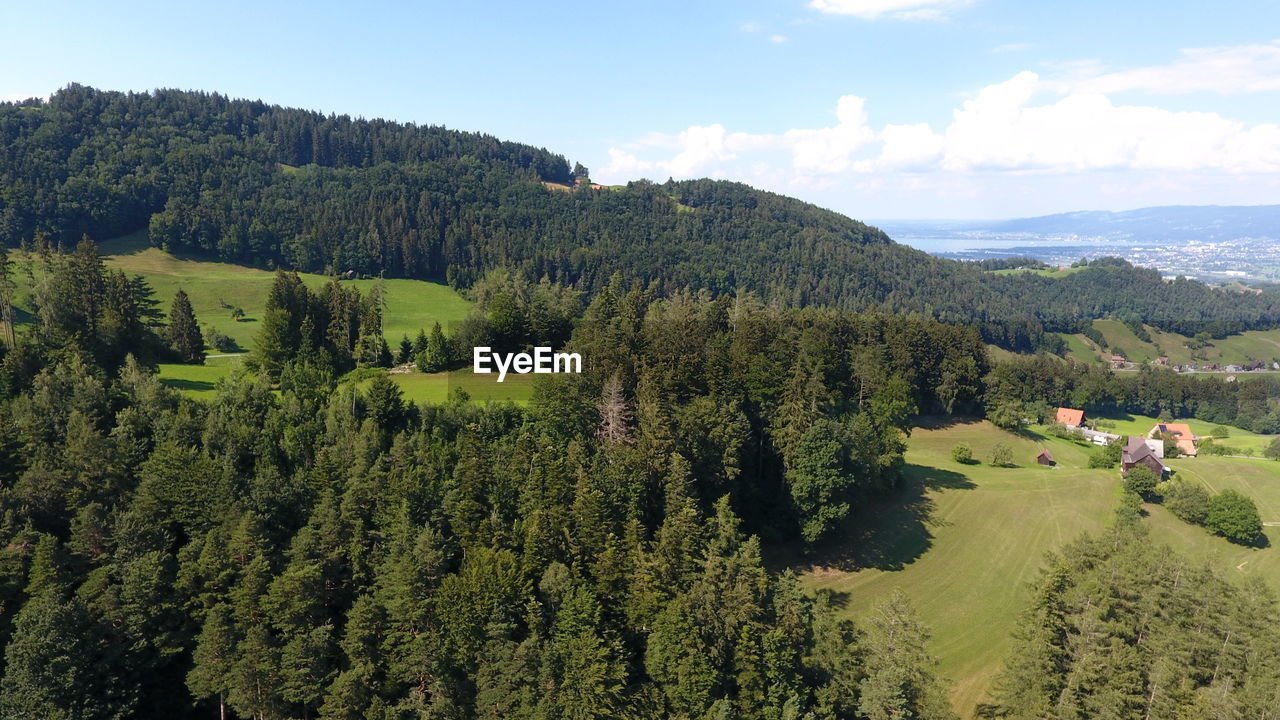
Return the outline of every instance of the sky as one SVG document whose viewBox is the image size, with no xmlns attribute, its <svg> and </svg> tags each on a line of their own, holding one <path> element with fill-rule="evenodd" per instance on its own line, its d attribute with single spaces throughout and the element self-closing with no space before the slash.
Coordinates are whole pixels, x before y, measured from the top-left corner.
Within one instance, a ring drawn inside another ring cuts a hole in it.
<svg viewBox="0 0 1280 720">
<path fill-rule="evenodd" d="M 801 198 L 862 219 L 1007 218 L 1077 210 L 1121 210 L 1158 204 L 1280 204 L 1280 0 L 1198 2 L 995 0 L 707 0 L 624 2 L 218 2 L 187 10 L 182 3 L 53 1 L 0 7 L 0 101 L 47 95 L 72 82 L 113 90 L 198 89 L 315 110 L 479 131 L 551 149 L 587 166 L 595 182 L 704 177 L 729 179 Z"/>
</svg>

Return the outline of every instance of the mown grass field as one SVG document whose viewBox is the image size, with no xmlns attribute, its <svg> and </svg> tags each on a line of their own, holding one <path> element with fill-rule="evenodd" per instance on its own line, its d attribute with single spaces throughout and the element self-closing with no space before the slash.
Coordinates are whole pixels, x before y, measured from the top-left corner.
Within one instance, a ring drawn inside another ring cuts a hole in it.
<svg viewBox="0 0 1280 720">
<path fill-rule="evenodd" d="M 1143 363 L 1167 356 L 1172 364 L 1215 362 L 1221 365 L 1258 361 L 1268 363 L 1280 361 L 1280 330 L 1250 331 L 1222 339 L 1210 340 L 1207 346 L 1194 350 L 1189 347 L 1193 340 L 1181 334 L 1161 331 L 1146 325 L 1151 342 L 1141 340 L 1124 324 L 1116 320 L 1101 319 L 1094 321 L 1093 325 L 1108 343 L 1109 353 L 1121 352 L 1131 361 Z M 1104 362 L 1102 355 L 1088 344 L 1084 336 L 1063 334 L 1073 354 L 1087 361 Z"/>
<path fill-rule="evenodd" d="M 1280 462 L 1244 458 L 1198 457 L 1172 460 L 1167 462 L 1181 477 L 1201 483 L 1213 493 L 1233 489 L 1251 498 L 1258 507 L 1268 544 L 1265 548 L 1241 547 L 1211 534 L 1203 528 L 1183 522 L 1160 505 L 1145 505 L 1153 539 L 1197 561 L 1206 563 L 1222 576 L 1233 579 L 1257 577 L 1269 584 L 1276 592 L 1280 592 Z"/>
<path fill-rule="evenodd" d="M 180 257 L 151 246 L 143 232 L 100 243 L 99 251 L 108 267 L 144 277 L 153 289 L 165 313 L 179 287 L 188 294 L 202 329 L 211 327 L 231 337 L 245 350 L 251 349 L 274 277 L 274 272 L 245 266 Z M 408 279 L 387 279 L 382 281 L 385 294 L 384 335 L 394 348 L 404 334 L 413 339 L 419 329 L 429 330 L 438 321 L 446 328 L 464 318 L 472 304 L 451 288 L 442 284 Z M 18 304 L 21 309 L 29 308 L 26 279 L 20 271 L 16 278 L 19 284 Z M 300 274 L 307 287 L 318 289 L 330 280 L 325 275 Z M 367 294 L 378 284 L 378 280 L 343 281 Z M 242 308 L 245 318 L 237 322 L 232 316 L 233 307 Z"/>
<path fill-rule="evenodd" d="M 858 619 L 896 588 L 904 591 L 933 635 L 929 650 L 940 659 L 939 673 L 952 684 L 954 706 L 962 717 L 972 717 L 976 705 L 985 701 L 1011 645 L 1010 634 L 1029 598 L 1029 583 L 1036 579 L 1045 555 L 1081 534 L 1100 532 L 1111 523 L 1120 492 L 1119 471 L 1087 469 L 1089 448 L 1033 432 L 1015 436 L 984 422 L 913 431 L 907 456 L 909 485 L 900 498 L 863 509 L 850 526 L 863 528 L 856 536 L 839 538 L 830 549 L 821 550 L 803 574 L 807 587 L 832 589 L 845 604 L 843 610 Z M 1265 528 L 1271 546 L 1262 549 L 1237 546 L 1176 518 L 1161 506 L 1148 504 L 1145 508 L 1153 540 L 1210 566 L 1223 577 L 1238 580 L 1258 576 L 1280 592 L 1280 526 Z M 1255 499 L 1264 522 L 1280 522 L 1280 462 L 1238 458 L 1200 457 L 1169 462 L 1180 474 L 1204 483 L 1214 492 L 1233 487 Z M 1003 442 L 1012 447 L 1017 468 L 992 468 L 985 463 L 995 442 Z M 951 447 L 960 442 L 968 443 L 982 464 L 961 465 L 950 458 Z M 1034 456 L 1042 447 L 1050 450 L 1058 464 L 1053 469 L 1035 465 Z M 1128 418 L 1133 427 L 1141 427 L 1148 418 Z"/>
<path fill-rule="evenodd" d="M 176 256 L 150 245 L 144 231 L 98 244 L 106 266 L 144 277 L 154 291 L 162 311 L 166 312 L 179 288 L 188 294 L 202 331 L 213 328 L 232 338 L 243 351 L 251 350 L 275 273 L 245 266 Z M 413 339 L 420 328 L 428 331 L 436 321 L 447 329 L 467 316 L 472 303 L 444 284 L 404 279 L 343 281 L 367 295 L 381 282 L 385 294 L 384 335 L 394 351 L 403 335 Z M 160 379 L 194 397 L 211 397 L 217 382 L 229 373 L 235 358 L 209 358 L 203 366 L 161 364 Z M 19 319 L 30 319 L 29 287 L 24 272 L 16 272 Z M 405 381 L 406 391 L 425 397 L 443 397 L 430 381 Z M 305 284 L 314 291 L 330 280 L 322 275 L 300 274 Z M 245 312 L 238 322 L 231 314 L 236 306 Z M 223 354 L 210 346 L 206 348 L 207 354 Z M 480 396 L 493 391 L 482 387 Z"/>
<path fill-rule="evenodd" d="M 462 388 L 475 403 L 508 400 L 522 405 L 527 403 L 532 395 L 534 374 L 524 375 L 508 374 L 502 383 L 497 383 L 495 374 L 477 375 L 467 369 L 448 372 L 428 374 L 418 373 L 394 374 L 390 376 L 401 388 L 407 401 L 417 403 L 440 404 L 446 402 L 453 388 Z"/>
<path fill-rule="evenodd" d="M 218 382 L 224 378 L 244 359 L 240 356 L 234 357 L 216 357 L 206 358 L 205 365 L 161 364 L 159 368 L 159 375 L 161 382 L 180 391 L 188 396 L 200 399 L 208 399 L 215 394 Z"/>
<path fill-rule="evenodd" d="M 821 552 L 804 576 L 807 587 L 832 589 L 847 601 L 845 611 L 857 618 L 898 587 L 907 595 L 932 634 L 930 649 L 940 660 L 939 672 L 952 683 L 954 706 L 966 717 L 984 700 L 1010 646 L 1010 634 L 1029 597 L 1029 583 L 1035 579 L 1045 554 L 1083 533 L 1101 531 L 1110 523 L 1120 490 L 1117 472 L 1085 469 L 1089 449 L 1066 441 L 1029 434 L 1013 435 L 984 422 L 913 431 L 907 456 L 909 485 L 898 501 L 864 509 L 851 525 L 873 528 L 838 542 L 845 550 Z M 994 468 L 985 464 L 996 441 L 1012 447 L 1017 468 Z M 953 445 L 968 442 L 981 464 L 960 465 L 949 457 Z M 1050 450 L 1059 464 L 1053 468 L 1038 467 L 1033 459 L 1042 447 Z"/>
</svg>

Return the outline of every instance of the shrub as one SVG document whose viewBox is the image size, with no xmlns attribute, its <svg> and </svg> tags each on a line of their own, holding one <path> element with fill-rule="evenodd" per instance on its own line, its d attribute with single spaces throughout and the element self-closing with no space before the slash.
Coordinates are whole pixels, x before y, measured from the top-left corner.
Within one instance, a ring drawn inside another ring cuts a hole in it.
<svg viewBox="0 0 1280 720">
<path fill-rule="evenodd" d="M 1200 455 L 1237 455 L 1242 454 L 1240 450 L 1234 447 L 1217 443 L 1211 438 L 1207 438 L 1198 444 L 1197 450 Z"/>
<path fill-rule="evenodd" d="M 1002 442 L 998 442 L 991 448 L 990 465 L 994 467 L 1009 467 L 1013 465 L 1013 452 L 1009 446 Z"/>
<path fill-rule="evenodd" d="M 966 443 L 958 443 L 951 449 L 951 456 L 954 461 L 961 464 L 969 464 L 973 462 L 973 453 L 971 447 Z"/>
<path fill-rule="evenodd" d="M 1280 460 L 1280 437 L 1272 439 L 1263 452 L 1264 456 L 1274 460 Z"/>
<path fill-rule="evenodd" d="M 220 352 L 227 353 L 239 352 L 241 349 L 233 338 L 221 332 L 214 328 L 206 328 L 204 336 L 208 344 Z"/>
<path fill-rule="evenodd" d="M 1219 439 L 1224 439 L 1230 436 L 1229 428 L 1222 425 L 1218 425 L 1211 429 L 1211 437 Z"/>
<path fill-rule="evenodd" d="M 1158 489 L 1164 499 L 1164 505 L 1176 516 L 1189 523 L 1200 525 L 1205 524 L 1209 511 L 1210 495 L 1203 485 L 1178 478 L 1162 484 Z"/>
<path fill-rule="evenodd" d="M 1124 487 L 1126 491 L 1136 494 L 1144 498 L 1151 498 L 1155 493 L 1156 486 L 1159 482 L 1159 477 L 1149 468 L 1144 465 L 1137 465 L 1124 474 Z"/>
<path fill-rule="evenodd" d="M 1253 544 L 1262 532 L 1262 526 L 1256 506 L 1249 498 L 1233 490 L 1226 490 L 1209 499 L 1206 527 L 1232 542 L 1244 545 Z"/>
<path fill-rule="evenodd" d="M 1123 446 L 1117 441 L 1105 446 L 1096 448 L 1090 455 L 1088 463 L 1088 467 L 1093 468 L 1114 468 L 1118 463 L 1122 454 Z"/>
</svg>

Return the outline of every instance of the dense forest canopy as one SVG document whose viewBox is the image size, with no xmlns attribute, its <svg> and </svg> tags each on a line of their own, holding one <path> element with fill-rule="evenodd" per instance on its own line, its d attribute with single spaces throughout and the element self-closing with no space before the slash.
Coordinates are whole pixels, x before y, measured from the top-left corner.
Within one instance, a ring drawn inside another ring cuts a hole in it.
<svg viewBox="0 0 1280 720">
<path fill-rule="evenodd" d="M 924 313 L 943 321 L 978 325 L 987 341 L 1021 351 L 1054 344 L 1045 331 L 1081 331 L 1089 320 L 1111 314 L 1135 315 L 1164 330 L 1218 335 L 1280 323 L 1280 302 L 1275 294 L 1228 294 L 1192 281 L 1165 282 L 1155 271 L 1135 269 L 1122 262 L 1098 263 L 1065 278 L 1049 278 L 1030 273 L 1002 276 L 895 244 L 880 231 L 828 210 L 735 183 L 699 180 L 564 191 L 576 177 L 563 157 L 538 148 L 442 128 L 320 114 L 204 93 L 163 90 L 147 93 L 106 92 L 72 85 L 46 101 L 0 104 L 0 242 L 11 245 L 29 241 L 41 230 L 69 248 L 87 233 L 100 240 L 148 227 L 152 241 L 165 248 L 236 262 L 320 272 L 353 271 L 444 280 L 467 287 L 495 267 L 513 270 L 595 294 L 619 271 L 629 279 L 722 294 L 745 289 L 787 304 Z"/>
<path fill-rule="evenodd" d="M 47 278 L 61 302 L 85 309 L 75 324 L 51 311 L 5 360 L 0 408 L 0 717 L 133 718 L 143 717 L 324 718 L 827 718 L 954 717 L 924 645 L 928 636 L 901 597 L 890 598 L 860 626 L 836 616 L 830 596 L 803 593 L 794 574 L 765 571 L 761 542 L 815 542 L 849 520 L 853 508 L 896 489 L 913 412 L 977 412 L 987 355 L 976 330 L 922 318 L 768 306 L 753 298 L 679 292 L 666 297 L 614 278 L 576 318 L 568 345 L 595 359 L 582 375 L 545 378 L 527 410 L 510 404 L 413 406 L 385 373 L 362 387 L 333 378 L 361 355 L 361 329 L 375 324 L 376 303 L 333 284 L 313 294 L 288 273 L 278 272 L 255 358 L 262 373 L 236 372 L 208 404 L 181 397 L 126 353 L 107 320 L 147 290 L 86 300 L 69 279 L 107 276 L 87 240 Z M 500 287 L 480 328 L 502 342 L 522 343 L 539 324 L 503 322 L 538 300 L 504 311 Z M 158 343 L 163 328 L 143 323 L 139 332 Z"/>
</svg>

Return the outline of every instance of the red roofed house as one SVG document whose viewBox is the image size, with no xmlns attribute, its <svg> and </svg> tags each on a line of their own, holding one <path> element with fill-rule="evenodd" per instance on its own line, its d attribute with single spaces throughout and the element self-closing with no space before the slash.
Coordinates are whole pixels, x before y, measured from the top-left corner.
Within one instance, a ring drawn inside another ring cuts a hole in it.
<svg viewBox="0 0 1280 720">
<path fill-rule="evenodd" d="M 1062 424 L 1068 428 L 1076 428 L 1082 426 L 1084 422 L 1084 410 L 1059 407 L 1056 412 L 1055 422 Z"/>
<path fill-rule="evenodd" d="M 1148 434 L 1148 438 L 1157 438 L 1166 433 L 1171 434 L 1176 441 L 1180 453 L 1185 456 L 1192 457 L 1197 455 L 1196 438 L 1187 424 L 1183 423 L 1157 423 Z"/>
</svg>

